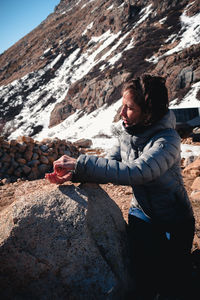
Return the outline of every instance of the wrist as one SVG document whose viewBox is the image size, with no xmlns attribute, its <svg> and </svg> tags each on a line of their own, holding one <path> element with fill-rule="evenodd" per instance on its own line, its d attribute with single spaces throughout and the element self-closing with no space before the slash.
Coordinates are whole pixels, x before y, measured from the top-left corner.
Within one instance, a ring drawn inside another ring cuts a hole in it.
<svg viewBox="0 0 200 300">
<path fill-rule="evenodd" d="M 76 170 L 77 164 L 77 159 L 75 159 L 74 161 L 73 168 L 72 172 L 73 170 L 73 174 Z"/>
</svg>

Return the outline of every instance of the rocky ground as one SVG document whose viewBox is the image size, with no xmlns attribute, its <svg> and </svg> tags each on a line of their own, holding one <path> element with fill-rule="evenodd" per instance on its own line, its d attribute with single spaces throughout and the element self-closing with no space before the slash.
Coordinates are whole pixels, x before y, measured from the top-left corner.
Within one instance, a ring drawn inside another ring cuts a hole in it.
<svg viewBox="0 0 200 300">
<path fill-rule="evenodd" d="M 0 210 L 3 209 L 14 201 L 15 201 L 15 196 L 16 192 L 19 193 L 27 193 L 29 194 L 37 189 L 44 189 L 42 188 L 48 189 L 50 183 L 43 179 L 38 180 L 30 181 L 20 181 L 13 183 L 7 184 L 0 186 Z M 129 204 L 131 200 L 132 196 L 132 191 L 131 187 L 127 186 L 119 186 L 109 183 L 101 185 L 101 186 L 108 194 L 117 204 L 120 208 L 127 223 Z M 191 200 L 193 207 L 195 215 L 196 221 L 196 235 L 194 240 L 194 244 L 193 249 L 200 249 L 200 202 Z M 190 196 L 191 190 L 191 186 L 194 179 L 188 178 L 189 177 L 184 177 L 185 186 Z"/>
<path fill-rule="evenodd" d="M 18 179 L 17 182 L 0 185 L 0 211 L 12 203 L 15 199 L 16 194 L 24 194 L 33 192 L 37 189 L 46 189 L 50 188 L 50 183 L 43 179 L 33 180 L 31 181 Z M 127 186 L 119 186 L 109 183 L 101 185 L 101 186 L 113 200 L 114 200 L 121 210 L 123 215 L 126 222 L 128 221 L 128 214 L 129 206 L 132 196 L 132 191 L 131 187 Z M 193 251 L 198 250 L 200 253 L 200 199 L 194 199 L 190 196 L 192 192 L 192 185 L 195 178 L 183 173 L 183 177 L 186 189 L 190 198 L 194 211 L 196 222 L 196 230 L 193 247 Z M 104 156 L 104 153 L 99 150 L 91 149 L 83 150 L 82 152 L 88 152 L 88 154 L 93 155 Z M 200 145 L 200 142 L 192 142 L 192 138 L 181 139 L 183 143 L 190 144 Z M 199 259 L 199 269 L 200 267 L 200 257 Z M 184 165 L 184 161 L 182 161 L 182 165 Z M 73 183 L 65 183 L 70 185 Z"/>
<path fill-rule="evenodd" d="M 33 193 L 36 190 L 46 190 L 51 189 L 51 184 L 44 179 L 39 179 L 37 180 L 27 181 L 18 180 L 17 182 L 6 184 L 0 186 L 0 211 L 15 201 L 16 197 L 20 195 L 29 194 Z M 194 273 L 195 275 L 192 281 L 194 285 L 191 292 L 195 294 L 197 292 L 199 293 L 200 267 L 200 199 L 194 200 L 190 197 L 191 202 L 193 207 L 196 221 L 196 230 L 195 235 L 192 252 L 192 260 Z M 129 206 L 132 196 L 132 191 L 131 187 L 127 186 L 118 186 L 110 183 L 106 184 L 100 185 L 113 200 L 114 200 L 121 210 L 125 220 L 127 223 Z M 184 183 L 189 196 L 191 195 L 192 191 L 192 184 L 195 179 L 183 174 Z M 72 183 L 70 182 L 65 185 L 72 185 Z M 191 295 L 192 299 L 197 299 L 192 296 Z M 74 185 L 79 185 L 79 182 Z"/>
</svg>

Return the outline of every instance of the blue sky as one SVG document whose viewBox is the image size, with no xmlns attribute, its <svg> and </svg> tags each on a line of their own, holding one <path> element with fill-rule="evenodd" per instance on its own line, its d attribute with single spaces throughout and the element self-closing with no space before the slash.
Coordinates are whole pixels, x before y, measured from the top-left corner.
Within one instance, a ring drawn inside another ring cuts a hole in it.
<svg viewBox="0 0 200 300">
<path fill-rule="evenodd" d="M 53 12 L 56 5 L 59 4 L 60 0 L 0 0 L 0 53 L 4 52 L 7 49 L 14 44 L 20 39 L 31 31 L 43 21 L 49 14 Z"/>
</svg>

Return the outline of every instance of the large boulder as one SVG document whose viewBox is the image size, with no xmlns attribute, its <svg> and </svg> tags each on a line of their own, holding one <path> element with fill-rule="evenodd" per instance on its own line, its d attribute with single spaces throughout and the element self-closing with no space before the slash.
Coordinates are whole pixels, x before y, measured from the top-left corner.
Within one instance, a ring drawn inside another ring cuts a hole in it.
<svg viewBox="0 0 200 300">
<path fill-rule="evenodd" d="M 125 224 L 121 211 L 112 199 L 98 186 L 89 187 L 84 185 L 77 186 L 71 185 L 65 185 L 59 186 L 47 184 L 41 189 L 28 193 L 28 182 L 19 190 L 13 203 L 0 212 L 0 287 L 2 299 L 15 299 L 19 300 L 26 299 L 55 299 L 63 300 L 70 299 L 125 299 L 129 279 L 127 270 L 128 266 L 127 244 Z"/>
</svg>

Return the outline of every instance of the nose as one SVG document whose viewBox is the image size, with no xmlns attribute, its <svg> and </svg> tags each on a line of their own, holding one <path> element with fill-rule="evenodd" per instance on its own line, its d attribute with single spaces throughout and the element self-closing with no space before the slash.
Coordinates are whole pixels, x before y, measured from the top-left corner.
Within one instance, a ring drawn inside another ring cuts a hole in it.
<svg viewBox="0 0 200 300">
<path fill-rule="evenodd" d="M 124 105 L 123 105 L 121 109 L 120 114 L 121 116 L 126 117 L 126 109 Z"/>
</svg>

